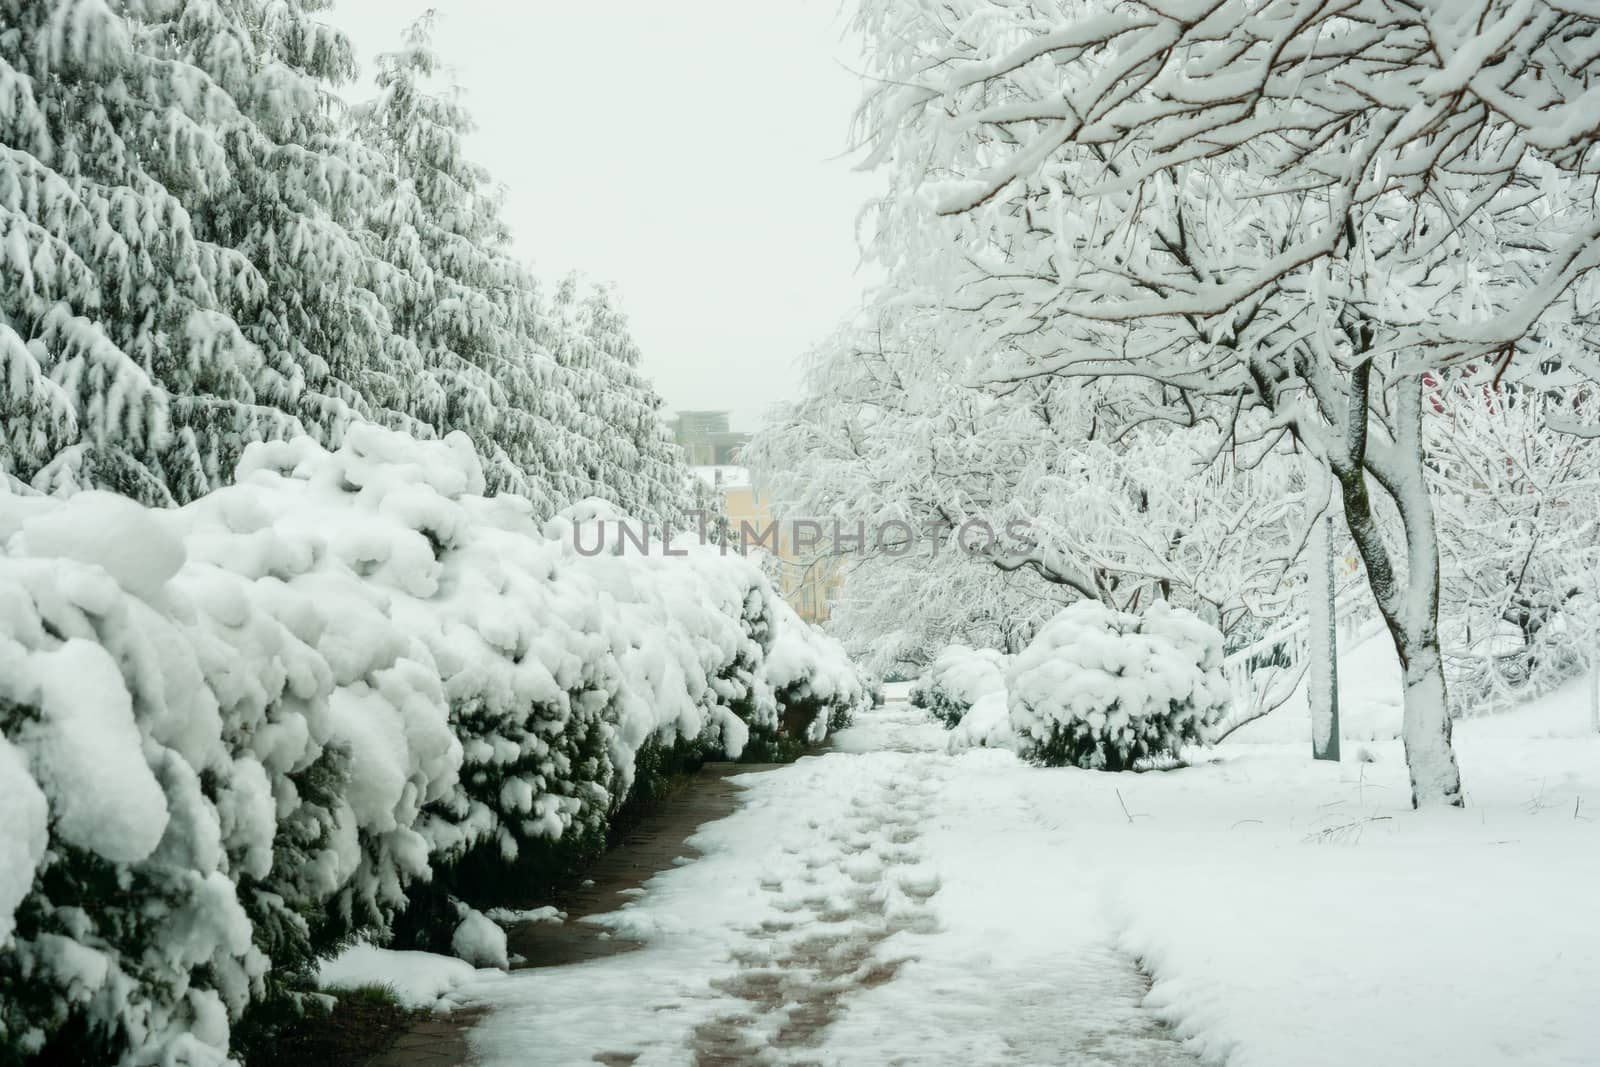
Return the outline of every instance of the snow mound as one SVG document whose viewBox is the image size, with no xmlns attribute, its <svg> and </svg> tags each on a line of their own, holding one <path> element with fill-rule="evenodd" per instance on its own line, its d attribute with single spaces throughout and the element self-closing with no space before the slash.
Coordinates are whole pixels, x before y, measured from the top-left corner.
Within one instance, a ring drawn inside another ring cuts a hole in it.
<svg viewBox="0 0 1600 1067">
<path fill-rule="evenodd" d="M 1007 692 L 1003 688 L 985 694 L 975 702 L 952 730 L 948 739 L 948 751 L 953 754 L 973 748 L 989 748 L 1016 749 L 1017 740 L 1011 724 Z"/>
<path fill-rule="evenodd" d="M 21 525 L 25 542 L 22 554 L 43 558 L 65 559 L 100 566 L 127 592 L 152 603 L 161 597 L 165 583 L 181 569 L 186 558 L 182 543 L 169 527 L 162 514 L 143 507 L 128 498 L 98 489 L 76 494 L 58 506 L 41 510 L 23 519 Z"/>
<path fill-rule="evenodd" d="M 451 937 L 451 948 L 456 956 L 477 967 L 509 968 L 506 932 L 493 920 L 481 912 L 460 904 L 457 909 L 462 919 Z"/>
<path fill-rule="evenodd" d="M 452 993 L 475 974 L 474 966 L 460 959 L 425 952 L 388 950 L 365 944 L 358 944 L 319 964 L 316 980 L 320 988 L 332 992 L 370 986 L 384 986 L 392 989 L 401 1006 L 414 1009 L 426 1009 L 450 1006 Z"/>
</svg>

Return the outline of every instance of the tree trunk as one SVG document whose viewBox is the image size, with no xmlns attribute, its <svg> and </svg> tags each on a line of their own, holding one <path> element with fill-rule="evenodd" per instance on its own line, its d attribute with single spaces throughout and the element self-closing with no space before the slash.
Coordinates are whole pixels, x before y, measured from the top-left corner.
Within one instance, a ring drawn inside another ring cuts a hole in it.
<svg viewBox="0 0 1600 1067">
<path fill-rule="evenodd" d="M 1340 757 L 1340 735 L 1338 709 L 1337 628 L 1334 601 L 1332 515 L 1317 520 L 1309 548 L 1309 651 L 1310 657 L 1308 689 L 1314 759 L 1338 761 Z"/>
<path fill-rule="evenodd" d="M 1447 696 L 1437 633 L 1421 641 L 1406 640 L 1404 649 L 1397 638 L 1397 649 L 1401 654 L 1404 682 L 1404 718 L 1402 735 L 1411 779 L 1413 807 L 1437 803 L 1458 807 L 1463 806 L 1459 772 L 1452 744 L 1452 724 L 1448 712 Z"/>
<path fill-rule="evenodd" d="M 1600 659 L 1597 659 L 1591 670 L 1590 702 L 1591 724 L 1595 732 L 1600 733 Z"/>
<path fill-rule="evenodd" d="M 1352 373 L 1349 390 L 1348 436 L 1344 453 L 1333 460 L 1334 473 L 1340 485 L 1347 525 L 1365 564 L 1368 581 L 1391 636 L 1402 668 L 1404 692 L 1402 736 L 1411 780 L 1413 806 L 1435 805 L 1464 806 L 1455 756 L 1437 628 L 1439 589 L 1439 560 L 1432 505 L 1426 485 L 1421 436 L 1421 379 L 1417 375 L 1397 382 L 1392 447 L 1379 456 L 1369 455 L 1367 436 L 1369 364 L 1362 363 Z M 1407 566 L 1404 585 L 1400 581 L 1374 516 L 1368 485 L 1368 473 L 1395 502 L 1403 522 Z"/>
<path fill-rule="evenodd" d="M 1384 583 L 1374 572 L 1361 535 L 1355 536 L 1368 570 L 1368 578 L 1391 636 L 1403 672 L 1403 716 L 1402 735 L 1411 780 L 1413 807 L 1438 804 L 1463 807 L 1459 775 L 1452 744 L 1452 730 L 1436 624 L 1437 607 L 1393 602 L 1392 582 Z M 1375 537 L 1375 525 L 1369 518 L 1366 525 Z M 1352 515 L 1350 522 L 1354 534 L 1358 523 Z"/>
</svg>

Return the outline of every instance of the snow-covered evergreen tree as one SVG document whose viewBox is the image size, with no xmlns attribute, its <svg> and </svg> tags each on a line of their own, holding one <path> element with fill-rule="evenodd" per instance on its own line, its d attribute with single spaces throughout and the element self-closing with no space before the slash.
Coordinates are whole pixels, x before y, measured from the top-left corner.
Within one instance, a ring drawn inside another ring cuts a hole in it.
<svg viewBox="0 0 1600 1067">
<path fill-rule="evenodd" d="M 668 434 L 661 415 L 661 400 L 638 369 L 639 351 L 627 329 L 626 321 L 605 286 L 583 292 L 576 274 L 561 279 L 548 306 L 541 336 L 555 357 L 563 386 L 572 393 L 572 405 L 564 414 L 574 442 L 569 458 L 572 468 L 586 483 L 583 493 L 608 499 L 628 514 L 656 522 L 678 521 L 690 506 L 692 493 L 682 455 Z"/>
<path fill-rule="evenodd" d="M 534 391 L 519 380 L 529 373 L 518 353 L 532 283 L 527 271 L 507 254 L 508 233 L 499 215 L 499 197 L 486 171 L 463 155 L 462 138 L 474 128 L 456 90 L 435 91 L 429 82 L 441 65 L 431 43 L 433 16 L 429 13 L 410 26 L 402 49 L 378 58 L 378 97 L 355 111 L 355 133 L 386 160 L 381 195 L 371 203 L 368 216 L 376 251 L 396 272 L 393 299 L 386 301 L 395 331 L 416 347 L 424 370 L 412 397 L 410 414 L 440 435 L 455 428 L 469 434 L 489 464 L 486 475 L 492 488 L 527 493 L 532 486 L 524 471 L 528 437 L 539 432 L 509 412 L 510 396 Z"/>
<path fill-rule="evenodd" d="M 607 476 L 620 504 L 631 513 L 658 521 L 674 521 L 683 513 L 690 492 L 682 454 L 670 437 L 662 418 L 662 400 L 639 369 L 640 351 L 628 329 L 626 317 L 616 304 L 609 286 L 597 286 L 587 295 L 582 308 L 583 335 L 605 384 L 598 411 L 607 431 L 604 449 Z"/>
<path fill-rule="evenodd" d="M 245 443 L 310 431 L 334 441 L 350 417 L 369 414 L 403 426 L 418 362 L 393 341 L 382 299 L 372 290 L 383 274 L 351 230 L 376 165 L 338 138 L 332 82 L 354 69 L 347 41 L 311 17 L 316 5 L 232 0 L 214 4 L 8 3 L 0 49 L 0 184 L 7 284 L 0 300 L 7 378 L 5 471 L 48 491 L 103 486 L 155 503 L 188 500 L 227 480 Z"/>
<path fill-rule="evenodd" d="M 371 253 L 363 236 L 364 210 L 381 188 L 383 162 L 342 135 L 343 105 L 334 88 L 356 73 L 351 46 L 342 34 L 314 17 L 326 4 L 317 0 L 237 0 L 228 4 L 183 6 L 171 29 L 171 38 L 192 49 L 208 74 L 237 104 L 244 125 L 227 140 L 232 180 L 226 187 L 198 190 L 192 211 L 198 231 L 210 240 L 242 252 L 262 280 L 258 289 L 230 291 L 226 306 L 262 353 L 266 375 L 256 394 L 261 403 L 293 414 L 319 442 L 337 443 L 352 418 L 367 417 L 416 433 L 420 428 L 407 414 L 421 385 L 421 363 L 414 346 L 397 339 L 386 306 L 396 283 L 387 265 Z M 212 434 L 221 451 L 206 458 L 220 475 L 233 469 L 235 454 L 248 441 L 272 435 L 266 428 L 227 412 L 233 425 Z"/>
<path fill-rule="evenodd" d="M 237 119 L 231 102 L 187 56 L 156 17 L 162 5 L 131 4 L 121 13 L 105 6 L 7 1 L 0 13 L 0 234 L 0 359 L 5 371 L 0 401 L 5 427 L 0 469 L 44 489 L 102 485 L 153 503 L 196 494 L 208 486 L 199 443 L 187 424 L 188 409 L 169 404 L 170 394 L 203 394 L 207 402 L 227 406 L 249 398 L 257 355 L 220 306 L 231 293 L 260 294 L 259 280 L 236 255 L 205 240 L 193 227 L 185 198 L 225 186 L 230 181 L 223 130 Z M 216 55 L 228 55 L 222 28 L 210 25 Z"/>
<path fill-rule="evenodd" d="M 369 419 L 423 438 L 465 430 L 485 456 L 489 486 L 527 495 L 542 516 L 594 494 L 652 520 L 676 516 L 683 496 L 683 468 L 661 425 L 658 399 L 637 371 L 637 350 L 605 292 L 583 296 L 568 282 L 546 303 L 531 272 L 510 256 L 496 188 L 460 148 L 472 123 L 456 95 L 429 86 L 439 61 L 429 47 L 427 19 L 379 67 L 380 98 L 349 122 L 335 88 L 355 72 L 349 42 L 318 19 L 320 0 L 99 4 L 4 2 L 0 62 L 0 410 L 0 473 L 48 492 L 103 486 L 151 503 L 182 503 L 228 481 L 246 444 L 305 433 L 335 446 L 352 420 Z"/>
<path fill-rule="evenodd" d="M 413 342 L 422 357 L 424 383 L 415 393 L 413 415 L 437 433 L 467 431 L 485 458 L 488 487 L 528 496 L 543 516 L 593 495 L 603 497 L 629 514 L 658 521 L 678 517 L 683 508 L 684 467 L 661 422 L 659 399 L 638 371 L 638 350 L 606 288 L 581 293 L 576 277 L 564 279 L 547 305 L 531 272 L 511 256 L 508 231 L 500 213 L 500 194 L 487 171 L 464 155 L 463 141 L 474 125 L 457 89 L 434 84 L 442 64 L 432 45 L 433 16 L 414 22 L 400 51 L 379 58 L 378 98 L 358 110 L 354 129 L 389 164 L 382 195 L 375 199 L 369 215 L 375 250 L 401 279 L 387 305 L 396 331 Z"/>
</svg>

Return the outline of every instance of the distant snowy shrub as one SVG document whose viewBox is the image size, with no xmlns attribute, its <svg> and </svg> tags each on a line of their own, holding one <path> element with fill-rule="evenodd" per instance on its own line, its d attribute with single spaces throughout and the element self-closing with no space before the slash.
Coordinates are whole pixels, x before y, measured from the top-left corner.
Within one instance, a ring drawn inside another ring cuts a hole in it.
<svg viewBox="0 0 1600 1067">
<path fill-rule="evenodd" d="M 1139 760 L 1174 754 L 1184 744 L 1205 742 L 1224 712 L 1229 689 L 1221 672 L 1222 634 L 1190 612 L 1156 600 L 1141 616 L 1114 611 L 1095 601 L 1080 601 L 1059 612 L 1017 657 L 1007 673 L 1010 719 L 1022 755 L 1036 763 L 1116 771 L 1132 768 Z"/>
<path fill-rule="evenodd" d="M 428 442 L 358 423 L 333 453 L 306 438 L 248 446 L 235 483 L 174 511 L 148 511 L 123 498 L 91 491 L 64 500 L 0 492 L 0 1064 L 43 1054 L 70 1062 L 225 1064 L 231 1029 L 252 1002 L 293 1003 L 321 958 L 353 938 L 386 939 L 404 909 L 483 959 L 494 955 L 494 934 L 472 908 L 502 864 L 530 860 L 553 863 L 602 846 L 610 820 L 647 775 L 714 753 L 737 758 L 753 731 L 782 731 L 777 686 L 793 704 L 859 700 L 848 663 L 823 637 L 792 620 L 754 562 L 691 545 L 683 556 L 577 553 L 571 526 L 613 517 L 601 502 L 585 502 L 541 526 L 524 498 L 488 496 L 476 451 L 463 434 Z"/>
<path fill-rule="evenodd" d="M 781 600 L 776 605 L 779 633 L 765 664 L 765 677 L 773 688 L 779 710 L 781 734 L 797 741 L 820 742 L 831 732 L 848 726 L 857 712 L 871 706 L 873 698 L 868 677 L 852 661 L 839 642 L 803 620 Z"/>
<path fill-rule="evenodd" d="M 954 643 L 942 650 L 913 689 L 911 701 L 913 705 L 925 708 L 948 727 L 955 727 L 971 707 L 983 696 L 1005 690 L 1005 672 L 1009 657 L 996 649 L 975 649 Z"/>
<path fill-rule="evenodd" d="M 988 692 L 978 699 L 951 731 L 947 741 L 947 750 L 953 754 L 979 747 L 1015 749 L 1016 738 L 1009 716 L 1008 695 L 1004 689 Z"/>
</svg>

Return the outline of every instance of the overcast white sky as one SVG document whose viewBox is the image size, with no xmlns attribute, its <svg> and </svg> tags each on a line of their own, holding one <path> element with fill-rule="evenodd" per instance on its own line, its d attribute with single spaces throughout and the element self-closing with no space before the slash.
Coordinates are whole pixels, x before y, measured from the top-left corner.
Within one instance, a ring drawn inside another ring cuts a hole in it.
<svg viewBox="0 0 1600 1067">
<path fill-rule="evenodd" d="M 507 211 L 519 248 L 547 278 L 574 269 L 616 285 L 644 354 L 644 367 L 671 408 L 732 408 L 736 426 L 754 429 L 762 409 L 798 388 L 798 357 L 853 305 L 863 287 L 854 220 L 876 183 L 849 168 L 848 124 L 860 90 L 838 0 L 607 0 L 439 0 L 436 45 L 464 89 L 479 126 L 470 150 L 508 189 Z M 363 84 L 352 95 L 367 96 L 373 55 L 398 45 L 403 27 L 429 5 L 421 0 L 336 0 L 331 19 L 352 36 L 363 59 Z"/>
</svg>

